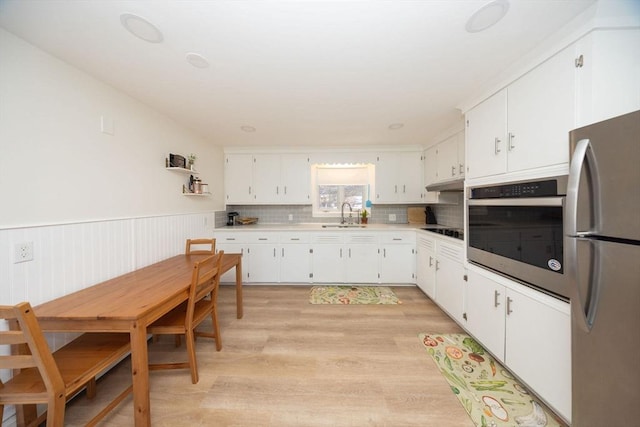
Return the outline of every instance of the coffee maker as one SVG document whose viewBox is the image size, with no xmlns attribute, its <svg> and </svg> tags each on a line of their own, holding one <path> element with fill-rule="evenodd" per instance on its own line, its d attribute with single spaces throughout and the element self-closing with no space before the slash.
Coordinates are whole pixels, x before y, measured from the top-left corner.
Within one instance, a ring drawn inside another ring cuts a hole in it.
<svg viewBox="0 0 640 427">
<path fill-rule="evenodd" d="M 235 218 L 240 215 L 239 214 L 238 212 L 228 212 L 227 215 L 228 215 L 227 226 L 231 226 L 235 225 Z"/>
</svg>

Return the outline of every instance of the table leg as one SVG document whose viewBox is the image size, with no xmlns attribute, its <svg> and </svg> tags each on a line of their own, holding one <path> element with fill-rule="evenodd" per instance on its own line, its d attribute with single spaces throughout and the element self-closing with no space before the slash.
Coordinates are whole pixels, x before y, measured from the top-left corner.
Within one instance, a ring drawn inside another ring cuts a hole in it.
<svg viewBox="0 0 640 427">
<path fill-rule="evenodd" d="M 151 426 L 150 415 L 149 375 L 148 362 L 147 335 L 146 326 L 141 323 L 134 323 L 130 329 L 131 345 L 132 380 L 133 390 L 134 412 L 135 427 L 147 426 Z"/>
<path fill-rule="evenodd" d="M 236 271 L 236 291 L 237 313 L 237 318 L 240 319 L 243 317 L 243 308 L 242 285 L 242 264 L 241 257 L 235 267 Z"/>
</svg>

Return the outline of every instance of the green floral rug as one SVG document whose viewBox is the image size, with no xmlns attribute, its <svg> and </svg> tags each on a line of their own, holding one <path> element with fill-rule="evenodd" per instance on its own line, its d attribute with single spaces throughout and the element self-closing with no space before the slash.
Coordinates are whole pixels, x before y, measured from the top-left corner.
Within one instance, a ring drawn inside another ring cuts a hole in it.
<svg viewBox="0 0 640 427">
<path fill-rule="evenodd" d="M 310 304 L 343 304 L 347 305 L 362 304 L 402 304 L 394 293 L 389 287 L 373 286 L 352 286 L 322 285 L 312 287 L 310 294 Z"/>
<path fill-rule="evenodd" d="M 524 427 L 567 426 L 550 411 L 536 398 L 532 395 L 504 368 L 472 338 L 465 334 L 419 334 L 419 338 L 476 426 L 485 427 Z"/>
</svg>

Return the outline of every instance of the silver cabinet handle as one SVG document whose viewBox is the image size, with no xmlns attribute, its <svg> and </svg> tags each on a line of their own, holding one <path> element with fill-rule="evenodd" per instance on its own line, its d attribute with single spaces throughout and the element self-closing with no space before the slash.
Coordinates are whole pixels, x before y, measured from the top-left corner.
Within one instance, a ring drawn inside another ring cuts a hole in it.
<svg viewBox="0 0 640 427">
<path fill-rule="evenodd" d="M 340 252 L 340 257 L 341 259 L 343 255 L 343 251 L 341 247 Z"/>
<path fill-rule="evenodd" d="M 252 188 L 250 185 L 248 189 L 249 194 L 252 194 Z"/>
<path fill-rule="evenodd" d="M 501 152 L 499 145 L 501 141 L 500 140 L 497 136 L 494 140 L 494 152 L 496 155 Z"/>
<path fill-rule="evenodd" d="M 284 193 L 286 196 L 287 192 L 287 186 L 284 186 Z"/>
<path fill-rule="evenodd" d="M 507 297 L 507 315 L 510 315 L 513 311 L 511 309 L 511 303 L 513 300 L 511 298 Z"/>
<path fill-rule="evenodd" d="M 406 185 L 403 185 L 403 193 L 406 193 Z"/>
<path fill-rule="evenodd" d="M 498 298 L 501 294 L 496 290 L 494 290 L 494 307 L 498 307 L 500 304 L 498 300 Z"/>
<path fill-rule="evenodd" d="M 508 145 L 509 151 L 510 151 L 514 149 L 515 148 L 515 144 L 513 143 L 515 136 L 515 134 L 511 132 L 510 131 L 508 135 L 509 147 Z"/>
<path fill-rule="evenodd" d="M 285 252 L 284 248 L 280 249 L 282 250 L 282 257 L 284 257 L 284 252 Z"/>
<path fill-rule="evenodd" d="M 440 270 L 439 269 L 439 260 L 436 260 L 436 271 Z"/>
<path fill-rule="evenodd" d="M 455 166 L 452 165 L 451 168 L 451 175 L 452 177 L 455 176 Z"/>
<path fill-rule="evenodd" d="M 273 257 L 276 258 L 276 248 L 274 248 L 273 251 Z"/>
<path fill-rule="evenodd" d="M 351 258 L 351 248 L 349 248 L 348 253 L 348 257 Z"/>
<path fill-rule="evenodd" d="M 433 265 L 433 257 L 431 256 L 429 256 L 429 267 L 432 267 Z"/>
<path fill-rule="evenodd" d="M 394 186 L 395 190 L 395 193 L 398 193 L 398 186 L 396 185 Z"/>
<path fill-rule="evenodd" d="M 276 186 L 276 195 L 279 195 L 279 186 Z"/>
<path fill-rule="evenodd" d="M 464 166 L 463 164 L 459 164 L 459 174 L 463 174 L 464 172 Z"/>
</svg>

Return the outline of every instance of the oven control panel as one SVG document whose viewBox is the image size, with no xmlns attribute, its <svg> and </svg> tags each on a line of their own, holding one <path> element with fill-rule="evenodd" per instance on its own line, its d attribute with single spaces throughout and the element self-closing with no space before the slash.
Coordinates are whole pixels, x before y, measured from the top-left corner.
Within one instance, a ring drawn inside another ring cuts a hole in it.
<svg viewBox="0 0 640 427">
<path fill-rule="evenodd" d="M 506 198 L 522 198 L 539 197 L 558 196 L 558 181 L 554 179 L 552 180 L 525 182 L 499 185 L 487 187 L 471 188 L 471 199 Z"/>
</svg>

